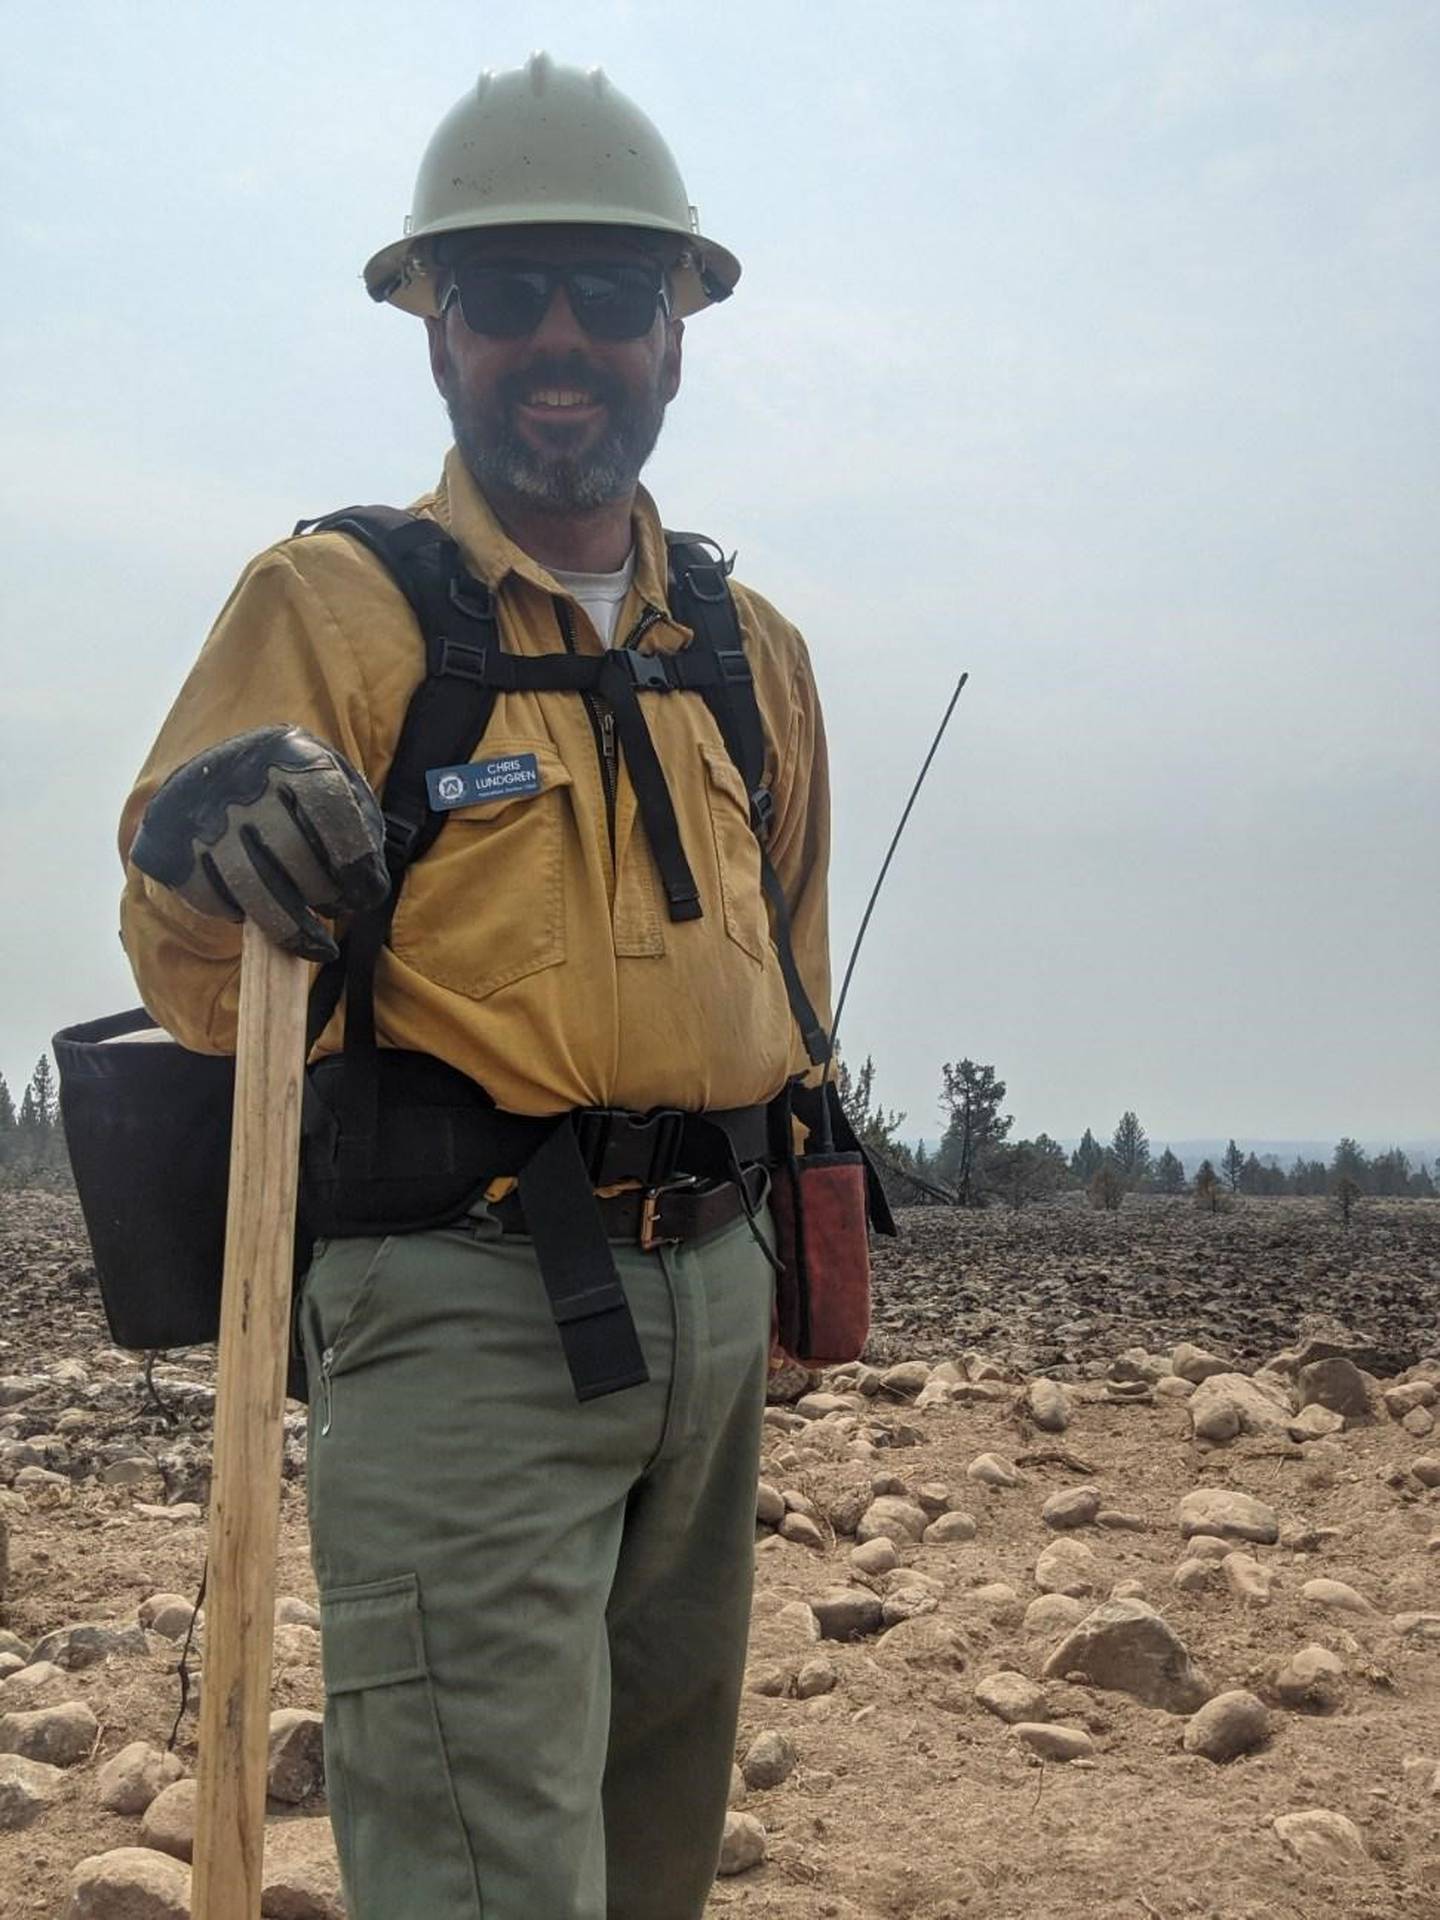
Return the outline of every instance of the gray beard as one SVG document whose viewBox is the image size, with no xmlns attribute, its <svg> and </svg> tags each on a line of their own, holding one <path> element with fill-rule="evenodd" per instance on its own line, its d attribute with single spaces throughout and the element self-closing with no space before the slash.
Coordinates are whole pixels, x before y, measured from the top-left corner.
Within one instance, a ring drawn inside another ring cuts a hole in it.
<svg viewBox="0 0 1440 1920">
<path fill-rule="evenodd" d="M 540 455 L 511 427 L 507 408 L 502 402 L 489 418 L 464 403 L 452 390 L 444 395 L 457 447 L 473 479 L 486 495 L 504 495 L 558 513 L 587 511 L 630 496 L 657 442 L 665 415 L 665 404 L 656 397 L 644 403 L 610 396 L 610 424 L 599 442 L 582 456 Z"/>
</svg>

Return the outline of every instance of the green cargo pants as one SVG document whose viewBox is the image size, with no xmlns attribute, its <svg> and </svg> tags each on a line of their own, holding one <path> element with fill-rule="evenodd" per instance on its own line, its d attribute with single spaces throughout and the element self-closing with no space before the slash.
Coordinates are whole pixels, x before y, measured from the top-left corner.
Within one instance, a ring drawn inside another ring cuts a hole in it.
<svg viewBox="0 0 1440 1920">
<path fill-rule="evenodd" d="M 648 1384 L 581 1405 L 575 1399 L 529 1241 L 503 1236 L 484 1210 L 457 1229 L 321 1244 L 305 1284 L 301 1317 L 311 1381 L 309 1492 L 313 1560 L 322 1596 L 328 1788 L 351 1920 L 699 1920 L 714 1872 L 730 1777 L 752 1585 L 755 1486 L 770 1323 L 771 1272 L 743 1221 L 702 1241 L 654 1252 L 614 1247 L 651 1376 Z"/>
</svg>

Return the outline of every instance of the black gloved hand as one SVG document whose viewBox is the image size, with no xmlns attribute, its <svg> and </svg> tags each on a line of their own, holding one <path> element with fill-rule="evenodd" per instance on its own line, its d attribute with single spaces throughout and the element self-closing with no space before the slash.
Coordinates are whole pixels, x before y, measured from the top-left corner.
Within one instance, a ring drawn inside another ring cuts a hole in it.
<svg viewBox="0 0 1440 1920">
<path fill-rule="evenodd" d="M 382 814 L 371 788 L 339 752 L 298 728 L 276 725 L 241 733 L 194 757 L 171 775 L 150 801 L 130 853 L 135 865 L 202 913 L 235 921 L 251 918 L 274 943 L 307 959 L 323 962 L 336 956 L 337 946 L 317 915 L 377 906 L 389 893 Z"/>
</svg>

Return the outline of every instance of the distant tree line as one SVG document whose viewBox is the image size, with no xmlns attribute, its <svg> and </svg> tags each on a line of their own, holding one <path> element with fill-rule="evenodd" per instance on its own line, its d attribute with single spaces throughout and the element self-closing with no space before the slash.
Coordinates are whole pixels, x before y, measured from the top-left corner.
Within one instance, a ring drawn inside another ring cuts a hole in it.
<svg viewBox="0 0 1440 1920">
<path fill-rule="evenodd" d="M 1437 1198 L 1436 1171 L 1423 1158 L 1415 1165 L 1398 1146 L 1371 1157 L 1348 1135 L 1336 1144 L 1329 1162 L 1297 1156 L 1287 1170 L 1273 1154 L 1261 1158 L 1252 1150 L 1247 1152 L 1231 1137 L 1217 1171 L 1207 1159 L 1196 1173 L 1197 1182 L 1208 1167 L 1218 1186 L 1235 1195 L 1251 1197 L 1282 1196 L 1343 1197 L 1347 1190 L 1354 1197 Z"/>
<path fill-rule="evenodd" d="M 932 1154 L 921 1140 L 912 1149 L 899 1137 L 905 1114 L 887 1109 L 876 1098 L 874 1061 L 869 1056 L 855 1074 L 841 1061 L 837 1072 L 841 1098 L 861 1140 L 899 1173 L 914 1173 L 948 1191 L 961 1206 L 981 1206 L 995 1200 L 1017 1208 L 1065 1190 L 1084 1190 L 1098 1208 L 1118 1209 L 1126 1193 L 1191 1194 L 1198 1205 L 1218 1210 L 1223 1197 L 1321 1196 L 1339 1199 L 1346 1212 L 1359 1196 L 1436 1199 L 1438 1174 L 1423 1159 L 1415 1166 L 1399 1147 L 1370 1156 L 1349 1136 L 1338 1143 L 1329 1162 L 1298 1156 L 1288 1170 L 1272 1154 L 1263 1158 L 1230 1140 L 1217 1168 L 1205 1159 L 1191 1181 L 1182 1162 L 1167 1144 L 1157 1156 L 1135 1111 L 1125 1111 L 1106 1145 L 1088 1128 L 1070 1154 L 1045 1132 L 1027 1140 L 1012 1140 L 1013 1119 L 1002 1111 L 1008 1089 L 993 1067 L 966 1059 L 942 1065 L 940 1103 L 948 1119 L 939 1146 Z"/>
<path fill-rule="evenodd" d="M 837 1061 L 837 1085 L 842 1103 L 859 1137 L 896 1175 L 912 1175 L 952 1196 L 960 1206 L 977 1207 L 996 1201 L 1018 1208 L 1062 1191 L 1084 1190 L 1098 1207 L 1117 1208 L 1127 1193 L 1192 1194 L 1199 1205 L 1218 1209 L 1222 1197 L 1316 1196 L 1338 1199 L 1346 1214 L 1360 1197 L 1435 1199 L 1440 1165 L 1414 1164 L 1398 1146 L 1371 1156 L 1348 1135 L 1337 1144 L 1329 1162 L 1298 1156 L 1287 1170 L 1271 1155 L 1261 1158 L 1231 1138 L 1217 1168 L 1207 1158 L 1189 1181 L 1184 1166 L 1168 1145 L 1156 1156 L 1135 1111 L 1124 1112 L 1105 1146 L 1088 1127 L 1071 1154 L 1043 1131 L 1031 1139 L 1012 1140 L 1013 1119 L 1002 1111 L 1008 1089 L 993 1067 L 966 1059 L 942 1065 L 940 1103 L 948 1118 L 939 1146 L 932 1154 L 921 1140 L 912 1148 L 900 1137 L 906 1114 L 885 1108 L 876 1095 L 874 1060 L 868 1056 L 856 1071 Z M 17 1105 L 0 1073 L 0 1173 L 13 1177 L 68 1169 L 55 1075 L 48 1055 L 41 1055 Z"/>
<path fill-rule="evenodd" d="M 22 1175 L 49 1170 L 64 1170 L 69 1166 L 59 1114 L 56 1080 L 48 1055 L 41 1055 L 17 1107 L 4 1076 L 0 1073 L 0 1171 Z"/>
</svg>

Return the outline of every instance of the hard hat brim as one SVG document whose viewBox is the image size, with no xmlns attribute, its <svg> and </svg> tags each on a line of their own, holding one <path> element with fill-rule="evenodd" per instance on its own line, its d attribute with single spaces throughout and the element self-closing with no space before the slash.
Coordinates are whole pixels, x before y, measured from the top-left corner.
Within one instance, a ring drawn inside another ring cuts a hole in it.
<svg viewBox="0 0 1440 1920">
<path fill-rule="evenodd" d="M 530 228 L 559 225 L 621 228 L 662 241 L 679 256 L 669 265 L 674 317 L 683 318 L 729 297 L 742 273 L 739 261 L 728 250 L 699 235 L 667 228 L 637 225 L 629 211 L 617 209 L 612 218 L 592 203 L 582 206 L 555 205 L 538 218 L 533 206 L 514 209 L 511 218 L 500 208 L 480 223 L 470 217 L 436 222 L 381 249 L 367 262 L 363 278 L 370 297 L 418 316 L 434 316 L 438 311 L 432 267 L 433 250 L 428 243 L 447 233 L 487 232 L 499 227 Z"/>
</svg>

